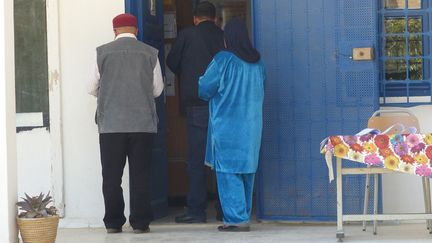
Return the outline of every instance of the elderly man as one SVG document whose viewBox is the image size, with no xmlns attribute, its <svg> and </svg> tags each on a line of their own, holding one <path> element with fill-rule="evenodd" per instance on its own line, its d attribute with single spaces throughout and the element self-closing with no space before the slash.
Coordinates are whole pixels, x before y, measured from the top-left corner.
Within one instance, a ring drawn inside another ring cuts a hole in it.
<svg viewBox="0 0 432 243">
<path fill-rule="evenodd" d="M 150 187 L 150 172 L 152 149 L 154 135 L 157 131 L 158 118 L 156 112 L 155 97 L 159 96 L 163 89 L 163 82 L 160 64 L 158 58 L 158 50 L 137 40 L 137 19 L 131 14 L 120 14 L 113 19 L 113 24 L 115 40 L 96 49 L 97 54 L 94 76 L 89 84 L 89 93 L 97 97 L 97 109 L 96 120 L 98 125 L 103 183 L 103 192 L 105 207 L 104 222 L 108 233 L 117 233 L 122 232 L 122 227 L 125 222 L 123 193 L 121 185 L 124 166 L 128 157 L 129 164 L 130 186 L 130 214 L 129 221 L 135 233 L 144 233 L 149 232 L 149 225 L 152 219 Z"/>
</svg>

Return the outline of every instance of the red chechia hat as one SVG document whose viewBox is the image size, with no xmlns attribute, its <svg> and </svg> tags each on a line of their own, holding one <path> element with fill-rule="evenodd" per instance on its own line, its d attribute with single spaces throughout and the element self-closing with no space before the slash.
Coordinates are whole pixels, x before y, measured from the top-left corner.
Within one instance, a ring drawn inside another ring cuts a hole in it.
<svg viewBox="0 0 432 243">
<path fill-rule="evenodd" d="M 126 26 L 137 27 L 137 21 L 136 17 L 130 14 L 126 13 L 122 14 L 120 14 L 115 17 L 112 22 L 113 22 L 113 28 L 126 27 Z"/>
</svg>

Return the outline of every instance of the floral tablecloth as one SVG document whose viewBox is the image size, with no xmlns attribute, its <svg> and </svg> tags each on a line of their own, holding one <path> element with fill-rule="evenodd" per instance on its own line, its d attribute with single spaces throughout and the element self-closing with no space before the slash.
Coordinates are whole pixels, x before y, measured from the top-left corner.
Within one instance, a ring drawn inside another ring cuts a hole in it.
<svg viewBox="0 0 432 243">
<path fill-rule="evenodd" d="M 424 177 L 432 177 L 432 134 L 396 134 L 392 135 L 382 134 L 364 134 L 366 135 L 336 136 L 329 137 L 323 147 L 321 152 L 326 154 L 326 159 L 330 170 L 332 155 L 339 158 L 350 160 L 377 167 L 381 167 L 391 170 L 409 174 L 413 174 Z M 330 180 L 333 180 L 332 174 Z"/>
</svg>

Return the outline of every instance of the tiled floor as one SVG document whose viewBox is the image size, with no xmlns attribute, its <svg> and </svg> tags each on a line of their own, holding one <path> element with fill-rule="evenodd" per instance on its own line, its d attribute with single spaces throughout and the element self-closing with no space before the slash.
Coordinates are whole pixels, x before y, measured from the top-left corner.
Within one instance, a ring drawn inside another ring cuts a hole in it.
<svg viewBox="0 0 432 243">
<path fill-rule="evenodd" d="M 221 224 L 215 220 L 215 213 L 210 206 L 208 221 L 206 224 L 193 224 L 191 225 L 174 223 L 174 216 L 182 213 L 183 209 L 179 208 L 171 208 L 170 216 L 158 220 L 152 223 L 150 233 L 137 235 L 132 233 L 132 229 L 128 227 L 124 227 L 124 233 L 107 235 L 105 229 L 92 229 L 88 228 L 82 229 L 60 229 L 58 233 L 57 243 L 126 243 L 149 242 L 179 242 L 183 243 L 194 242 L 245 242 L 249 243 L 260 242 L 291 242 L 295 243 L 312 242 L 327 242 L 336 243 L 336 224 L 300 224 L 267 222 L 261 223 L 254 222 L 251 227 L 252 231 L 247 233 L 223 233 L 217 231 L 217 226 Z M 396 243 L 425 242 L 432 243 L 432 235 L 427 232 L 425 223 L 420 224 L 406 223 L 401 224 L 393 223 L 387 223 L 384 225 L 380 224 L 378 228 L 378 235 L 373 235 L 369 226 L 367 232 L 363 232 L 360 224 L 353 224 L 345 226 L 345 242 L 383 242 Z"/>
<path fill-rule="evenodd" d="M 214 222 L 200 225 L 180 225 L 172 223 L 154 223 L 151 227 L 151 232 L 147 234 L 136 235 L 132 233 L 130 229 L 126 229 L 123 233 L 117 234 L 106 234 L 104 229 L 60 229 L 56 243 L 125 243 L 148 242 L 249 242 L 294 242 L 298 243 L 302 242 L 336 242 L 334 225 L 299 225 L 279 223 L 256 223 L 252 225 L 252 231 L 247 233 L 222 233 L 215 230 L 218 224 Z M 425 224 L 398 224 L 390 225 L 380 226 L 378 235 L 374 236 L 371 232 L 363 232 L 360 225 L 351 225 L 346 227 L 344 242 L 399 242 L 403 243 L 414 242 L 432 242 L 432 236 L 425 229 Z"/>
</svg>

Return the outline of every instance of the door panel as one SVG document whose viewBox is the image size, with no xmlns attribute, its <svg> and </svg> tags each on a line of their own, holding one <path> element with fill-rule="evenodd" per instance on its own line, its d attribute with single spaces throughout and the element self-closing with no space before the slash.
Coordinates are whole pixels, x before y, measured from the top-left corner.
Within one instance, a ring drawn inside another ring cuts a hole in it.
<svg viewBox="0 0 432 243">
<path fill-rule="evenodd" d="M 154 216 L 156 218 L 164 217 L 167 213 L 167 171 L 166 134 L 166 123 L 165 96 L 163 93 L 156 101 L 158 116 L 159 117 L 158 132 L 156 136 L 153 151 L 152 176 L 152 204 Z M 164 49 L 163 36 L 164 32 L 163 25 L 163 0 L 125 0 L 125 6 L 126 12 L 133 14 L 138 18 L 138 24 L 139 28 L 138 39 L 158 49 L 159 49 L 159 60 L 162 65 L 164 62 Z M 163 73 L 165 72 L 165 66 L 161 65 Z"/>
<path fill-rule="evenodd" d="M 323 157 L 319 152 L 320 141 L 331 134 L 353 134 L 367 126 L 367 119 L 378 107 L 378 69 L 376 60 L 357 62 L 350 59 L 352 48 L 359 47 L 377 47 L 377 0 L 271 0 L 265 1 L 255 0 L 253 5 L 255 43 L 261 54 L 267 70 L 264 110 L 264 125 L 260 165 L 257 177 L 257 218 L 264 220 L 304 220 L 308 221 L 327 220 L 336 220 L 336 192 L 335 183 L 329 184 L 327 168 Z M 344 213 L 361 213 L 363 204 L 364 178 L 360 176 L 346 176 L 344 180 Z M 352 162 L 344 162 L 349 166 L 358 166 Z"/>
</svg>

